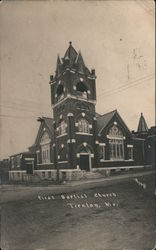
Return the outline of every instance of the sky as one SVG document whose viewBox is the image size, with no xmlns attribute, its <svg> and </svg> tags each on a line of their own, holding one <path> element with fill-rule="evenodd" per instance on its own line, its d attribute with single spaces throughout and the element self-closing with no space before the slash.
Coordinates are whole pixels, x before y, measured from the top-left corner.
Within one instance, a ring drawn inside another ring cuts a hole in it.
<svg viewBox="0 0 156 250">
<path fill-rule="evenodd" d="M 37 117 L 43 116 L 52 117 L 52 112 L 50 98 L 50 94 L 49 77 L 56 71 L 56 62 L 58 52 L 62 58 L 71 41 L 74 48 L 82 53 L 86 65 L 89 69 L 95 68 L 97 77 L 96 81 L 97 95 L 97 100 L 96 111 L 101 114 L 117 109 L 119 113 L 126 123 L 130 130 L 136 130 L 141 112 L 143 112 L 144 116 L 149 127 L 154 125 L 155 119 L 155 81 L 154 77 L 155 43 L 154 10 L 154 1 L 150 0 L 142 1 L 125 0 L 91 1 L 34 1 L 18 1 L 5 1 L 0 4 L 0 115 L 0 159 L 5 158 L 15 153 L 24 151 L 33 144 L 40 124 L 37 121 Z"/>
</svg>

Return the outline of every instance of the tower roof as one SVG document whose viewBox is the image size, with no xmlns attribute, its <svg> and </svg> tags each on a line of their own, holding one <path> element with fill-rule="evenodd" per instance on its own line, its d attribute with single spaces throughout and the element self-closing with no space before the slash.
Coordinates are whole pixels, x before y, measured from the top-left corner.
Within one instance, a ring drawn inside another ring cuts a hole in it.
<svg viewBox="0 0 156 250">
<path fill-rule="evenodd" d="M 56 74 L 57 76 L 60 75 L 60 74 L 62 70 L 62 64 L 59 56 L 58 54 L 57 61 L 56 70 Z"/>
<path fill-rule="evenodd" d="M 141 113 L 141 115 L 138 126 L 137 132 L 148 132 L 148 128 L 147 124 L 143 115 L 143 113 Z"/>
<path fill-rule="evenodd" d="M 77 57 L 77 53 L 75 49 L 73 48 L 72 43 L 73 42 L 69 42 L 69 46 L 64 56 L 65 61 L 66 60 L 69 60 L 70 64 L 73 64 L 75 61 Z"/>
</svg>

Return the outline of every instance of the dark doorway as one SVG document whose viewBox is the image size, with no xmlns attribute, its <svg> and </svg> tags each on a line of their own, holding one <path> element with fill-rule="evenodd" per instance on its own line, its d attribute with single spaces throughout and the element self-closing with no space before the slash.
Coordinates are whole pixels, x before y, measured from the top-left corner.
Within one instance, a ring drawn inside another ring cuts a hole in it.
<svg viewBox="0 0 156 250">
<path fill-rule="evenodd" d="M 89 155 L 81 155 L 80 153 L 80 169 L 83 170 L 89 171 Z"/>
<path fill-rule="evenodd" d="M 33 174 L 33 169 L 32 164 L 27 164 L 27 174 Z"/>
</svg>

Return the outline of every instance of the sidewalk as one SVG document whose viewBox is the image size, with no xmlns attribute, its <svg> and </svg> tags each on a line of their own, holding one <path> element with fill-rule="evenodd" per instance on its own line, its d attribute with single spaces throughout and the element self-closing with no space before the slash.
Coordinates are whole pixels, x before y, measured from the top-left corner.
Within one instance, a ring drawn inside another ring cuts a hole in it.
<svg viewBox="0 0 156 250">
<path fill-rule="evenodd" d="M 154 175 L 155 171 L 146 171 L 148 172 L 136 173 L 130 173 L 122 175 L 106 177 L 104 178 L 86 180 L 67 182 L 63 184 L 58 185 L 38 186 L 33 186 L 11 185 L 2 185 L 0 189 L 1 194 L 1 198 L 0 202 L 3 203 L 19 200 L 29 200 L 36 199 L 36 198 L 39 194 L 46 195 L 50 194 L 53 195 L 64 193 L 69 193 L 79 191 L 83 191 L 90 188 L 101 187 L 99 186 L 103 187 L 120 183 L 126 182 L 133 178 L 138 177 L 150 175 Z"/>
</svg>

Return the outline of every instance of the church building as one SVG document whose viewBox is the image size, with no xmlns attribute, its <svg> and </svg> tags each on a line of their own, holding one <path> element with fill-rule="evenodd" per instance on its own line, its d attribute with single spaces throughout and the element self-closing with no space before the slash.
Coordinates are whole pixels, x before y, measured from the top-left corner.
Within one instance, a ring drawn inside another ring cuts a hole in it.
<svg viewBox="0 0 156 250">
<path fill-rule="evenodd" d="M 144 165 L 145 157 L 144 146 L 145 136 L 140 136 L 140 126 L 143 126 L 147 133 L 148 129 L 145 120 L 140 122 L 138 133 L 131 132 L 117 110 L 101 115 L 96 112 L 96 74 L 94 69 L 88 69 L 84 62 L 81 52 L 77 52 L 73 47 L 71 41 L 67 50 L 63 58 L 58 57 L 55 75 L 50 75 L 51 102 L 53 113 L 53 118 L 42 117 L 37 120 L 40 122 L 40 127 L 33 145 L 29 149 L 30 154 L 35 155 L 32 172 L 37 175 L 42 179 L 56 179 L 59 171 L 60 178 L 64 178 L 68 180 L 79 179 L 83 177 L 86 173 L 90 173 L 114 167 L 125 167 L 137 165 Z"/>
</svg>

